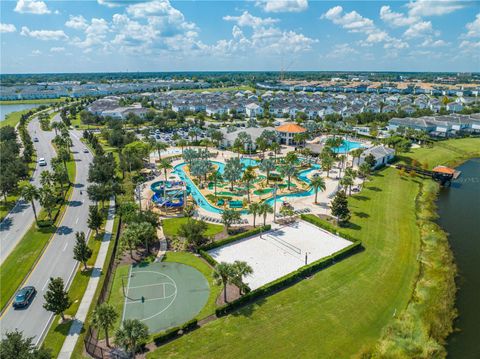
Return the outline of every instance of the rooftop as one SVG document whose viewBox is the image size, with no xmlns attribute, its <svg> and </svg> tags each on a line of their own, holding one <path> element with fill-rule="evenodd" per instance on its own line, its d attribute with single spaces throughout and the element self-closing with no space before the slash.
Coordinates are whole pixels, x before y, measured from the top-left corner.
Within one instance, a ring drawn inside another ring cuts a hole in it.
<svg viewBox="0 0 480 359">
<path fill-rule="evenodd" d="M 305 128 L 299 125 L 293 123 L 289 123 L 277 127 L 275 128 L 277 132 L 296 133 L 302 133 L 307 131 Z"/>
</svg>

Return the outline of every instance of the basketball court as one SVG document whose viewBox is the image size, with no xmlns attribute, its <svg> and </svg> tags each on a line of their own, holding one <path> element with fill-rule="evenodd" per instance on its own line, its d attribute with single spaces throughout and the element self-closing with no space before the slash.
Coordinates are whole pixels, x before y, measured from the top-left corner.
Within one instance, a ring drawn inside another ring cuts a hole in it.
<svg viewBox="0 0 480 359">
<path fill-rule="evenodd" d="M 123 319 L 139 319 L 148 326 L 150 333 L 156 333 L 171 327 L 178 326 L 195 317 L 205 305 L 208 299 L 210 291 L 208 281 L 199 271 L 192 267 L 180 263 L 168 262 L 161 262 L 139 265 L 131 267 L 128 277 L 122 279 L 125 299 Z"/>
<path fill-rule="evenodd" d="M 231 243 L 221 247 L 212 249 L 208 253 L 218 262 L 232 263 L 236 260 L 245 261 L 253 268 L 253 274 L 245 278 L 245 281 L 253 290 L 296 270 L 304 265 L 328 256 L 352 244 L 353 243 L 304 221 L 299 222 Z"/>
</svg>

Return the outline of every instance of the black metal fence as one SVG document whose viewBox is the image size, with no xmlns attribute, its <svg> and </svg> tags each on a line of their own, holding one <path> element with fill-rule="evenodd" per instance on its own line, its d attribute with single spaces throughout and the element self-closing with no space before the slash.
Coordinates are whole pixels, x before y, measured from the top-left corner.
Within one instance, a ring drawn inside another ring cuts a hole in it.
<svg viewBox="0 0 480 359">
<path fill-rule="evenodd" d="M 96 304 L 97 306 L 109 299 L 112 286 L 114 272 L 117 264 L 116 259 L 118 244 L 120 235 L 121 221 L 121 217 L 120 219 L 114 240 L 114 246 L 109 261 L 107 269 L 105 271 L 105 277 Z M 94 358 L 101 359 L 109 358 L 109 354 L 107 350 L 98 345 L 98 331 L 92 326 L 88 326 L 86 329 L 86 333 L 84 341 L 85 349 L 88 354 Z"/>
</svg>

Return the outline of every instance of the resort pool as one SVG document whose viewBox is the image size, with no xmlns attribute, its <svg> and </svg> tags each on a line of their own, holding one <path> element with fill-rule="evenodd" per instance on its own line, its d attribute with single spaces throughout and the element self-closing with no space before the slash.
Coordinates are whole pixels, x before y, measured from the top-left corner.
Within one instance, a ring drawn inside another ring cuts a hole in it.
<svg viewBox="0 0 480 359">
<path fill-rule="evenodd" d="M 240 161 L 244 167 L 248 167 L 250 166 L 254 167 L 259 165 L 259 162 L 257 160 L 250 158 L 241 158 Z"/>
<path fill-rule="evenodd" d="M 352 150 L 355 149 L 360 148 L 365 146 L 362 143 L 353 141 L 345 140 L 344 140 L 341 146 L 333 148 L 334 152 L 336 153 L 343 154 L 347 153 Z"/>
</svg>

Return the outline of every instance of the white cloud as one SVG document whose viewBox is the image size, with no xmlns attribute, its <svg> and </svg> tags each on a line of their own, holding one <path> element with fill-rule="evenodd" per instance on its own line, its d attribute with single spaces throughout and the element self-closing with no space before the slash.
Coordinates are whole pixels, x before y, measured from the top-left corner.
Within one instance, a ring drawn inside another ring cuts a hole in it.
<svg viewBox="0 0 480 359">
<path fill-rule="evenodd" d="M 69 19 L 65 24 L 66 27 L 72 28 L 78 30 L 82 30 L 87 28 L 88 26 L 86 19 L 81 15 L 75 16 L 71 15 L 70 14 Z"/>
<path fill-rule="evenodd" d="M 418 1 L 411 2 L 407 4 L 409 15 L 415 17 L 438 16 L 444 15 L 466 7 L 458 1 L 442 0 L 416 0 Z"/>
<path fill-rule="evenodd" d="M 443 47 L 448 45 L 451 44 L 441 39 L 437 40 L 433 40 L 431 37 L 427 37 L 420 46 L 423 47 L 430 47 L 434 48 Z"/>
<path fill-rule="evenodd" d="M 65 48 L 63 47 L 52 47 L 51 49 L 50 47 L 50 52 L 56 53 L 60 53 L 65 51 Z"/>
<path fill-rule="evenodd" d="M 261 0 L 256 2 L 256 6 L 260 7 L 266 12 L 278 13 L 285 12 L 300 12 L 304 11 L 308 9 L 308 0 Z"/>
<path fill-rule="evenodd" d="M 84 29 L 85 37 L 82 41 L 78 38 L 74 39 L 73 44 L 83 49 L 87 52 L 91 51 L 93 47 L 97 46 L 106 49 L 109 45 L 106 36 L 109 31 L 109 26 L 106 20 L 102 18 L 92 18 L 89 25 Z"/>
<path fill-rule="evenodd" d="M 38 50 L 32 50 L 31 55 L 32 56 L 37 56 L 42 54 L 42 53 L 41 51 L 37 49 Z"/>
<path fill-rule="evenodd" d="M 23 26 L 20 33 L 22 36 L 26 36 L 45 41 L 54 40 L 63 40 L 68 39 L 68 37 L 64 32 L 63 30 L 30 30 L 27 26 Z"/>
<path fill-rule="evenodd" d="M 327 19 L 347 30 L 353 33 L 361 33 L 366 35 L 367 37 L 358 43 L 362 46 L 370 46 L 375 43 L 383 43 L 385 48 L 393 48 L 400 49 L 410 47 L 407 43 L 401 40 L 391 36 L 386 32 L 377 28 L 372 20 L 361 15 L 355 11 L 344 13 L 342 6 L 335 6 L 321 16 L 322 19 Z"/>
<path fill-rule="evenodd" d="M 267 17 L 269 18 L 262 18 L 251 15 L 248 11 L 244 11 L 241 16 L 232 16 L 228 15 L 223 17 L 223 20 L 236 22 L 238 26 L 243 27 L 245 26 L 255 28 L 257 27 L 271 25 L 278 22 L 280 20 Z"/>
<path fill-rule="evenodd" d="M 412 25 L 405 31 L 404 36 L 407 38 L 412 38 L 424 36 L 431 34 L 433 32 L 432 23 L 429 21 L 422 21 Z"/>
<path fill-rule="evenodd" d="M 0 33 L 11 33 L 16 31 L 16 29 L 15 25 L 11 24 L 0 23 Z"/>
<path fill-rule="evenodd" d="M 382 6 L 380 10 L 380 18 L 386 23 L 393 27 L 399 27 L 411 25 L 419 19 L 415 17 L 408 17 L 401 13 L 393 12 L 389 6 Z"/>
<path fill-rule="evenodd" d="M 342 43 L 344 44 L 336 44 L 330 52 L 324 56 L 325 58 L 338 59 L 346 59 L 350 56 L 359 54 L 359 52 L 353 48 L 352 47 L 351 45 L 347 43 Z"/>
<path fill-rule="evenodd" d="M 44 14 L 48 14 L 52 12 L 48 9 L 48 8 L 45 2 L 41 1 L 33 0 L 18 0 L 18 1 L 15 8 L 14 9 L 15 12 L 21 13 L 40 14 L 38 15 Z"/>
<path fill-rule="evenodd" d="M 466 27 L 468 31 L 466 35 L 464 36 L 469 37 L 480 37 L 480 13 L 478 13 L 474 21 L 470 23 L 467 23 L 465 27 Z"/>
</svg>

